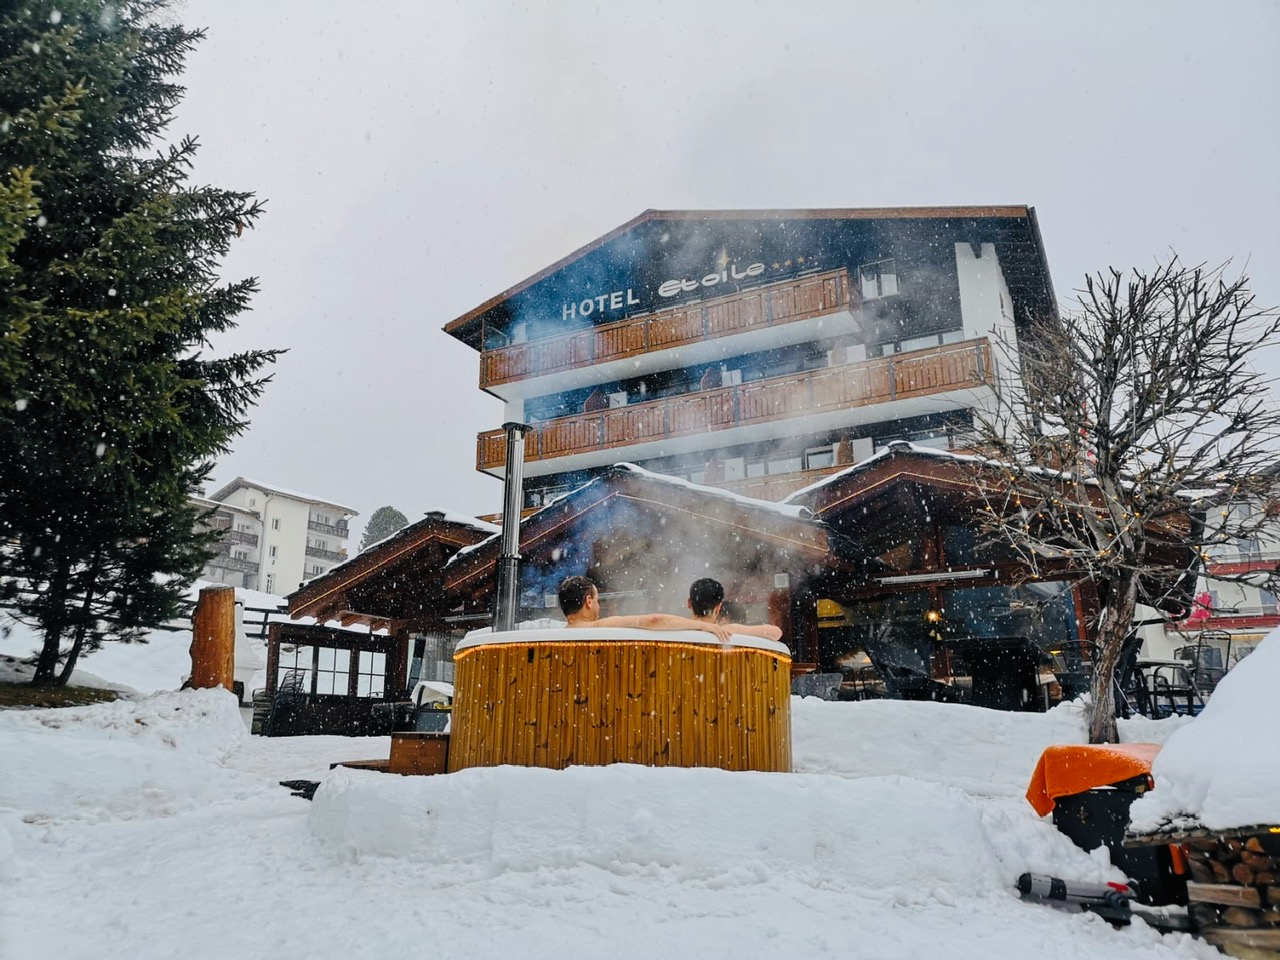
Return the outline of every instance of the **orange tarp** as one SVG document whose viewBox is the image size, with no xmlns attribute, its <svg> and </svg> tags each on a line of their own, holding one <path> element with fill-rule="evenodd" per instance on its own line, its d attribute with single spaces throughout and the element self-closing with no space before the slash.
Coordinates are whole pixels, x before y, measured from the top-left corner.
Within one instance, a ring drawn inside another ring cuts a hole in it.
<svg viewBox="0 0 1280 960">
<path fill-rule="evenodd" d="M 1152 762 L 1161 749 L 1160 744 L 1144 743 L 1125 744 L 1059 745 L 1047 747 L 1039 759 L 1026 794 L 1028 800 L 1042 817 L 1053 810 L 1056 798 L 1076 794 L 1097 787 L 1118 783 L 1150 772 Z"/>
</svg>

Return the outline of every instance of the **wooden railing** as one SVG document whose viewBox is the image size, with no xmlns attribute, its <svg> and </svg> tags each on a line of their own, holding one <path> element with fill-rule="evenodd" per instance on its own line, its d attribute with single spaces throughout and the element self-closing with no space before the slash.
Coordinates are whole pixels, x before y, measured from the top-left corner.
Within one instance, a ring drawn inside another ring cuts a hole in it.
<svg viewBox="0 0 1280 960">
<path fill-rule="evenodd" d="M 692 303 L 564 335 L 481 351 L 480 386 L 486 387 L 690 344 L 695 342 L 811 318 L 842 309 L 855 309 L 860 305 L 858 294 L 851 286 L 847 271 L 843 269 L 765 286 L 724 297 Z"/>
<path fill-rule="evenodd" d="M 959 343 L 855 363 L 664 398 L 659 400 L 555 419 L 537 425 L 526 434 L 525 457 L 529 462 L 765 422 L 876 404 L 994 383 L 990 344 L 985 337 Z M 505 463 L 505 431 L 495 430 L 482 433 L 477 438 L 477 469 L 497 469 Z"/>
</svg>

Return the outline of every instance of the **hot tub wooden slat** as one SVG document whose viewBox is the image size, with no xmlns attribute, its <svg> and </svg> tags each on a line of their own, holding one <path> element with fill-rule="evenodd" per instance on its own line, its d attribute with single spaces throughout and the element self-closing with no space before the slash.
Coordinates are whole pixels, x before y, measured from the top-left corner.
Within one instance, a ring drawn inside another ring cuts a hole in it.
<svg viewBox="0 0 1280 960">
<path fill-rule="evenodd" d="M 790 770 L 789 659 L 771 650 L 662 641 L 566 641 L 498 642 L 471 646 L 457 654 L 450 770 L 507 763 L 559 768 L 572 764 L 642 763 L 652 765 L 715 766 L 729 769 Z"/>
</svg>

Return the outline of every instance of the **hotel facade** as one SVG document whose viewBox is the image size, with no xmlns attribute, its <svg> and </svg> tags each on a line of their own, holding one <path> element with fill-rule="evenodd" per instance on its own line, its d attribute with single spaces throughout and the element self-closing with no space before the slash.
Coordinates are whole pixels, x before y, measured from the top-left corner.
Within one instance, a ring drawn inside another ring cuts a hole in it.
<svg viewBox="0 0 1280 960">
<path fill-rule="evenodd" d="M 1016 364 L 1020 330 L 1028 317 L 1057 309 L 1034 210 L 1026 205 L 864 210 L 749 211 L 649 211 L 446 325 L 445 331 L 478 351 L 480 388 L 506 402 L 505 420 L 527 423 L 524 508 L 535 509 L 620 462 L 763 499 L 778 500 L 899 440 L 950 450 L 967 446 L 974 410 L 992 401 L 1002 368 Z M 477 470 L 502 476 L 506 436 L 496 428 L 477 437 Z"/>
</svg>

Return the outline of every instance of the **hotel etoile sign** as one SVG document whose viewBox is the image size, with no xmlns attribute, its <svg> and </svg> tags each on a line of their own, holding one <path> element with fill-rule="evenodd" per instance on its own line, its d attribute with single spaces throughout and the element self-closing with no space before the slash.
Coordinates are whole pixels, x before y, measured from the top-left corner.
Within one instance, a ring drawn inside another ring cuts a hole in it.
<svg viewBox="0 0 1280 960">
<path fill-rule="evenodd" d="M 620 317 L 629 309 L 651 302 L 653 307 L 684 294 L 693 294 L 700 291 L 707 295 L 720 286 L 744 282 L 767 273 L 790 273 L 796 268 L 805 269 L 806 257 L 800 257 L 770 264 L 759 262 L 742 263 L 732 260 L 723 247 L 707 273 L 696 272 L 688 276 L 677 276 L 662 280 L 656 287 L 656 297 L 644 288 L 627 287 L 591 295 L 579 300 L 562 302 L 562 320 L 569 321 L 581 318 Z"/>
</svg>

